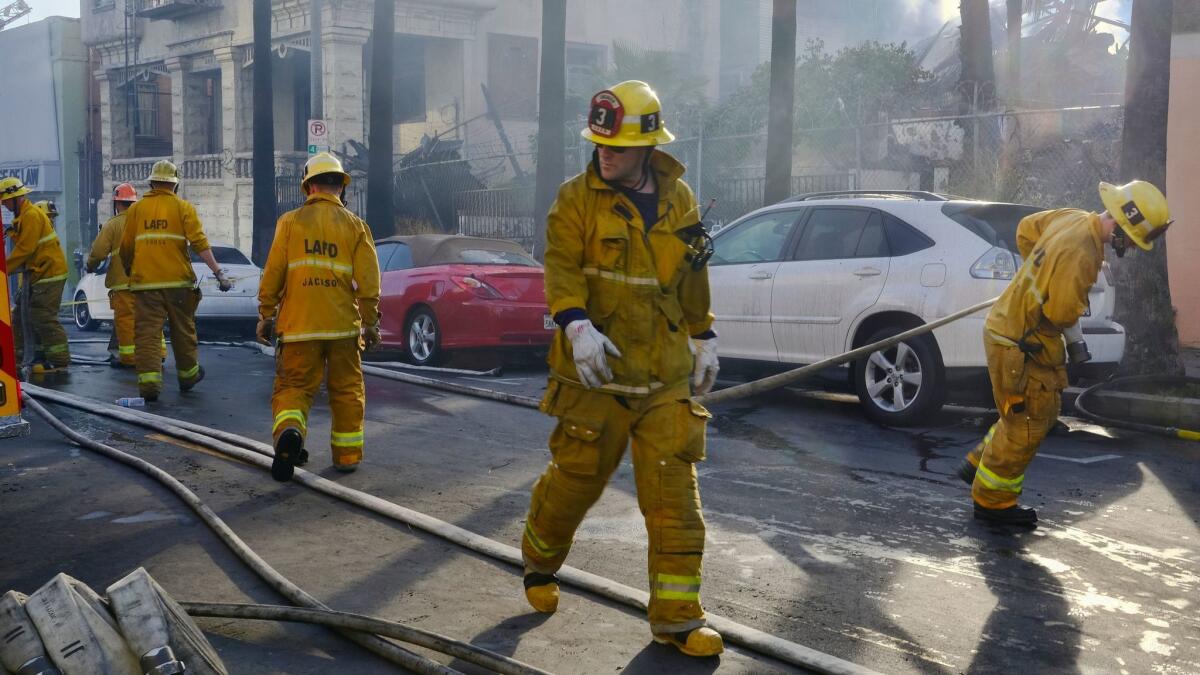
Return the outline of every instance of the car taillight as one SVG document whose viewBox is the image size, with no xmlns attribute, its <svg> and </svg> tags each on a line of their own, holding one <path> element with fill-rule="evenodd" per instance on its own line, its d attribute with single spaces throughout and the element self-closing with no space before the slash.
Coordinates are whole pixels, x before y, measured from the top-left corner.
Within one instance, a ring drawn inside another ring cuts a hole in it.
<svg viewBox="0 0 1200 675">
<path fill-rule="evenodd" d="M 485 299 L 502 299 L 503 295 L 492 286 L 472 276 L 451 276 L 451 280 L 461 288 L 470 292 L 478 297 Z"/>
<path fill-rule="evenodd" d="M 1008 250 L 1001 247 L 992 247 L 975 262 L 970 269 L 971 276 L 975 278 L 988 279 L 1011 280 L 1014 276 L 1017 268 L 1016 257 Z"/>
</svg>

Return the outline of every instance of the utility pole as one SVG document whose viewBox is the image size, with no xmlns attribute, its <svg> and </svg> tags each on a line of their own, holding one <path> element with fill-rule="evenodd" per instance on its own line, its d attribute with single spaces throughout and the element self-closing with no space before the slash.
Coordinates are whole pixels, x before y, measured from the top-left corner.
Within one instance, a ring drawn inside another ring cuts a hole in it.
<svg viewBox="0 0 1200 675">
<path fill-rule="evenodd" d="M 314 119 L 323 119 L 323 58 L 321 34 L 322 30 L 322 0 L 311 0 L 310 19 L 310 117 Z"/>
<path fill-rule="evenodd" d="M 541 46 L 535 199 L 534 203 L 535 233 L 534 255 L 543 259 L 546 243 L 545 218 L 554 199 L 565 172 L 564 141 L 566 0 L 542 0 Z"/>
<path fill-rule="evenodd" d="M 1007 0 L 1007 18 L 1008 60 L 1008 101 L 1011 108 L 1011 103 L 1021 100 L 1021 41 L 1023 0 Z"/>
<path fill-rule="evenodd" d="M 368 148 L 367 222 L 375 237 L 390 236 L 395 229 L 393 194 L 393 89 L 395 10 L 394 0 L 375 0 L 371 50 L 370 121 Z"/>
<path fill-rule="evenodd" d="M 253 197 L 252 254 L 253 261 L 260 266 L 264 265 L 272 242 L 277 213 L 275 186 L 271 30 L 271 0 L 254 0 L 253 9 L 253 153 L 252 157 Z"/>
<path fill-rule="evenodd" d="M 773 0 L 768 130 L 767 136 L 766 178 L 764 188 L 764 204 L 776 203 L 790 196 L 793 131 L 797 12 L 796 0 Z"/>
</svg>

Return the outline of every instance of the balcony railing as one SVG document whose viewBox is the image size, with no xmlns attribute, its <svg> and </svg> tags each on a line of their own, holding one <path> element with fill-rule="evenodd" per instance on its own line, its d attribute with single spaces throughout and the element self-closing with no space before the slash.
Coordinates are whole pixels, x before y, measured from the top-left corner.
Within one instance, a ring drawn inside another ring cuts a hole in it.
<svg viewBox="0 0 1200 675">
<path fill-rule="evenodd" d="M 137 15 L 149 19 L 164 19 L 173 20 L 195 13 L 220 9 L 222 5 L 221 0 L 137 0 Z"/>
<path fill-rule="evenodd" d="M 113 159 L 110 164 L 112 181 L 117 182 L 130 182 L 138 184 L 144 184 L 154 163 L 160 160 L 169 160 L 171 157 L 141 157 L 126 159 Z"/>
<path fill-rule="evenodd" d="M 222 155 L 218 154 L 192 156 L 183 160 L 179 168 L 181 177 L 190 180 L 218 180 L 222 178 Z"/>
</svg>

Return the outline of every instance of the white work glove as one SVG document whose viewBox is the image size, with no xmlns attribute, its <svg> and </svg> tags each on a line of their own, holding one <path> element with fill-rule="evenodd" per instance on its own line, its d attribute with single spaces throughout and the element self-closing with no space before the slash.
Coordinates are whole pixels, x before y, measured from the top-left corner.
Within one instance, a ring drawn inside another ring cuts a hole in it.
<svg viewBox="0 0 1200 675">
<path fill-rule="evenodd" d="M 225 271 L 218 269 L 214 275 L 218 285 L 218 289 L 222 292 L 227 292 L 231 290 L 233 286 L 232 282 L 228 278 L 225 274 Z"/>
<path fill-rule="evenodd" d="M 565 332 L 571 344 L 575 366 L 582 382 L 587 388 L 597 388 L 613 380 L 613 374 L 607 363 L 605 353 L 620 359 L 621 354 L 613 342 L 597 330 L 589 319 L 571 321 L 565 328 Z"/>
<path fill-rule="evenodd" d="M 694 394 L 703 395 L 711 391 L 715 383 L 720 368 L 717 351 L 717 337 L 706 339 L 691 338 L 689 344 L 694 357 L 693 380 Z"/>
</svg>

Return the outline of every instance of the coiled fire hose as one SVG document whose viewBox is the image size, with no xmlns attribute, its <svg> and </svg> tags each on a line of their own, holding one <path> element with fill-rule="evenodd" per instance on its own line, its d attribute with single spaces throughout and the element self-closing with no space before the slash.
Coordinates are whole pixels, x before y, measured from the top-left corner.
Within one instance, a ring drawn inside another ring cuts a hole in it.
<svg viewBox="0 0 1200 675">
<path fill-rule="evenodd" d="M 451 675 L 459 672 L 369 633 L 382 634 L 446 654 L 497 672 L 518 675 L 547 675 L 544 671 L 499 654 L 425 630 L 372 618 L 335 612 L 276 571 L 254 551 L 218 516 L 198 496 L 167 472 L 144 460 L 88 438 L 71 429 L 33 398 L 40 388 L 26 384 L 22 397 L 23 403 L 76 444 L 127 465 L 155 479 L 174 493 L 207 524 L 227 547 L 282 596 L 299 605 L 303 605 L 308 613 L 291 615 L 296 617 L 305 616 L 307 620 L 325 616 L 319 623 L 333 627 L 345 637 L 374 653 L 414 672 L 433 675 Z M 363 627 L 367 627 L 368 634 L 362 633 Z M 192 440 L 203 438 L 195 435 Z"/>
</svg>

